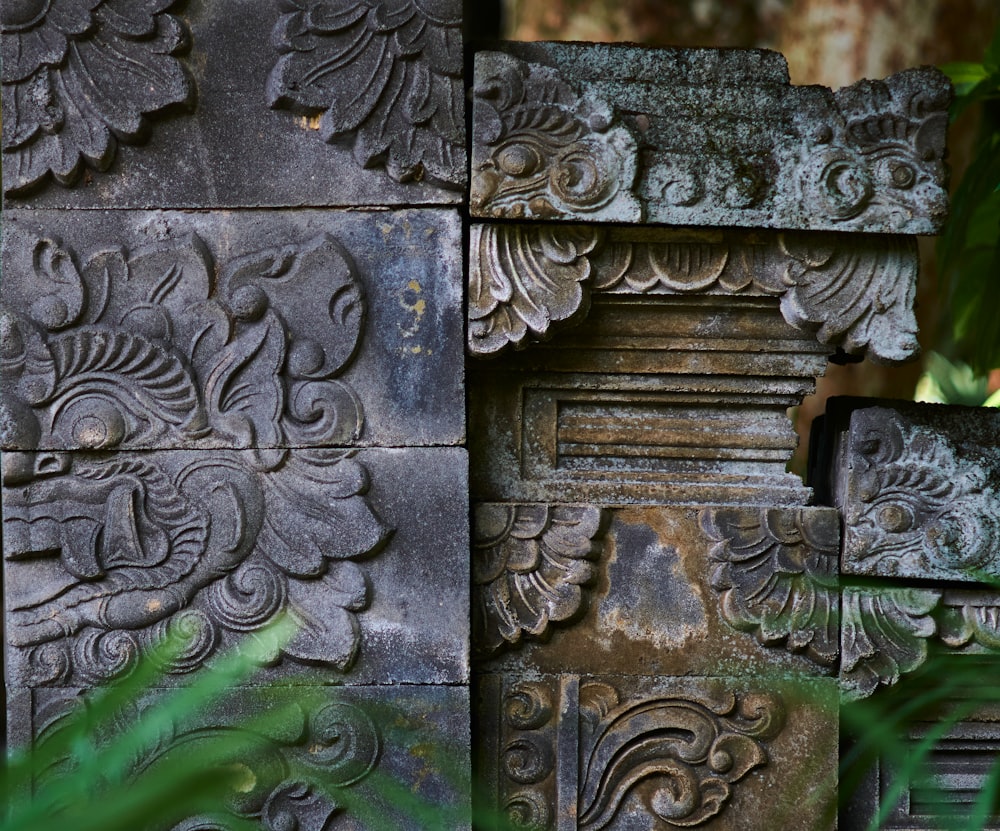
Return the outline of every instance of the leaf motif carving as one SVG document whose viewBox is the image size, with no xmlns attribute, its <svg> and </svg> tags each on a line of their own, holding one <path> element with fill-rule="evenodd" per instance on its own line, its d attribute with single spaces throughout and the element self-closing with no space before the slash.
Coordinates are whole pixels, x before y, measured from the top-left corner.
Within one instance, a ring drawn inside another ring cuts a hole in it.
<svg viewBox="0 0 1000 831">
<path fill-rule="evenodd" d="M 63 185 L 74 185 L 86 167 L 105 171 L 114 159 L 118 142 L 135 143 L 149 130 L 147 116 L 173 106 L 190 104 L 194 94 L 194 83 L 176 56 L 188 40 L 188 32 L 179 18 L 165 11 L 175 3 L 162 0 L 137 0 L 129 4 L 106 0 L 50 0 L 36 15 L 27 20 L 5 19 L 2 29 L 4 186 L 7 193 L 23 193 L 50 177 Z"/>
<path fill-rule="evenodd" d="M 461 4 L 455 0 L 442 0 L 431 8 L 414 0 L 391 2 L 387 0 L 281 0 L 281 13 L 271 38 L 281 55 L 268 78 L 267 94 L 272 106 L 310 114 L 321 112 L 320 132 L 325 141 L 351 145 L 357 163 L 364 168 L 383 167 L 397 182 L 426 181 L 456 190 L 464 185 L 465 151 L 463 61 L 461 34 Z"/>
<path fill-rule="evenodd" d="M 839 654 L 839 600 L 838 596 L 839 516 L 836 510 L 824 508 L 708 508 L 701 513 L 702 528 L 713 544 L 708 554 L 715 566 L 710 583 L 720 594 L 722 616 L 733 628 L 754 633 L 764 645 L 784 645 L 791 652 L 805 651 L 812 660 L 824 666 L 831 666 Z"/>
<path fill-rule="evenodd" d="M 578 825 L 582 830 L 610 828 L 619 807 L 631 792 L 639 796 L 655 825 L 689 827 L 702 824 L 718 814 L 732 795 L 732 787 L 754 769 L 769 762 L 765 741 L 780 733 L 784 719 L 784 705 L 776 696 L 750 695 L 732 695 L 720 702 L 683 697 L 657 697 L 624 703 L 610 710 L 587 735 L 581 770 Z"/>
<path fill-rule="evenodd" d="M 517 644 L 523 636 L 546 637 L 552 623 L 568 621 L 583 610 L 584 588 L 595 576 L 593 563 L 601 554 L 602 509 L 591 506 L 567 506 L 479 504 L 475 512 L 473 578 L 477 593 L 474 643 L 477 649 L 488 655 L 505 646 Z"/>
<path fill-rule="evenodd" d="M 546 337 L 553 323 L 568 324 L 585 316 L 589 308 L 588 282 L 591 276 L 590 256 L 602 239 L 601 231 L 587 227 L 489 226 L 472 227 L 471 248 L 469 310 L 469 347 L 473 354 L 491 354 L 510 346 L 525 346 L 528 338 L 538 339 Z"/>
</svg>

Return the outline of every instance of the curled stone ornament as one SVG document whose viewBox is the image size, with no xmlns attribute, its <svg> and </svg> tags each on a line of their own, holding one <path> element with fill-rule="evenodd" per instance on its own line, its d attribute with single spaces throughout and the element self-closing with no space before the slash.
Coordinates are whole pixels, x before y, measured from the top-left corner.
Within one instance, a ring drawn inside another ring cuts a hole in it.
<svg viewBox="0 0 1000 831">
<path fill-rule="evenodd" d="M 507 798 L 504 807 L 505 814 L 515 829 L 524 829 L 524 831 L 542 831 L 551 827 L 552 817 L 552 810 L 544 795 L 531 791 L 520 791 Z"/>
<path fill-rule="evenodd" d="M 507 693 L 504 702 L 504 713 L 507 724 L 516 730 L 533 730 L 542 727 L 550 721 L 553 713 L 550 693 L 544 684 L 527 681 L 520 683 Z"/>
<path fill-rule="evenodd" d="M 110 0 L 7 0 L 0 12 L 2 53 L 4 190 L 9 194 L 22 194 L 50 177 L 63 185 L 74 185 L 87 167 L 106 171 L 115 158 L 118 142 L 133 143 L 142 140 L 149 131 L 148 115 L 194 101 L 194 83 L 176 56 L 186 45 L 190 36 L 180 18 L 165 11 L 176 4 L 170 0 L 135 0 L 126 4 Z"/>
<path fill-rule="evenodd" d="M 549 745 L 526 735 L 522 735 L 508 743 L 503 753 L 504 768 L 508 777 L 519 784 L 527 785 L 540 782 L 552 771 L 555 761 Z"/>
</svg>

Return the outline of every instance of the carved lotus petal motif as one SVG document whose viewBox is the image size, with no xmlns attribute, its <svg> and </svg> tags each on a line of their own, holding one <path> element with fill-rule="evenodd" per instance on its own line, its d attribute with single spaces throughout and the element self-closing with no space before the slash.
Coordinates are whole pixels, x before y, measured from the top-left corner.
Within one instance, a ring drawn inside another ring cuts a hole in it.
<svg viewBox="0 0 1000 831">
<path fill-rule="evenodd" d="M 585 316 L 589 308 L 589 292 L 587 284 L 591 276 L 590 256 L 602 239 L 601 231 L 587 227 L 515 226 L 474 226 L 471 230 L 471 248 L 469 302 L 469 348 L 473 354 L 493 354 L 511 345 L 526 346 L 528 339 L 545 339 L 553 323 L 569 324 Z"/>
<path fill-rule="evenodd" d="M 712 508 L 702 511 L 701 526 L 714 543 L 708 554 L 716 565 L 711 581 L 711 586 L 721 593 L 721 612 L 726 621 L 739 630 L 753 632 L 764 645 L 784 644 L 790 652 L 804 651 L 817 663 L 828 666 L 835 662 L 839 649 L 837 562 L 839 551 L 839 518 L 837 510 L 821 508 L 764 509 Z"/>
<path fill-rule="evenodd" d="M 410 0 L 280 0 L 281 15 L 274 29 L 273 42 L 281 54 L 267 82 L 270 105 L 310 114 L 322 112 L 319 131 L 327 142 L 343 142 L 352 147 L 355 159 L 361 167 L 384 167 L 391 177 L 400 182 L 425 180 L 454 190 L 464 185 L 465 149 L 463 63 L 461 36 L 461 2 L 447 0 L 430 4 Z"/>
<path fill-rule="evenodd" d="M 774 737 L 783 725 L 783 703 L 775 697 L 749 695 L 743 700 L 734 695 L 724 702 L 665 697 L 626 703 L 609 711 L 586 738 L 588 748 L 582 764 L 579 804 L 579 828 L 598 829 L 609 827 L 622 802 L 633 791 L 642 800 L 654 823 L 683 828 L 698 825 L 718 814 L 732 795 L 732 786 L 769 759 L 764 741 Z"/>
<path fill-rule="evenodd" d="M 583 587 L 591 581 L 595 574 L 592 562 L 600 556 L 602 545 L 598 540 L 602 523 L 602 509 L 589 506 L 567 506 L 482 504 L 476 507 L 473 572 L 477 595 L 474 641 L 477 649 L 489 655 L 504 646 L 518 643 L 525 634 L 541 638 L 547 634 L 551 623 L 570 620 L 581 611 L 584 599 Z"/>
<path fill-rule="evenodd" d="M 940 590 L 889 587 L 874 589 L 845 587 L 842 598 L 843 613 L 841 680 L 852 696 L 863 697 L 871 694 L 880 685 L 888 686 L 897 682 L 902 674 L 912 671 L 922 664 L 927 655 L 927 640 L 937 632 L 937 625 L 931 614 L 937 606 L 942 594 Z"/>
<path fill-rule="evenodd" d="M 118 141 L 134 142 L 142 138 L 148 126 L 146 116 L 174 105 L 191 103 L 194 85 L 176 55 L 187 42 L 187 31 L 178 17 L 165 13 L 174 0 L 50 0 L 45 3 L 6 3 L 2 14 L 4 187 L 7 193 L 21 193 L 50 176 L 63 185 L 73 185 L 86 166 L 105 171 L 114 158 Z"/>
<path fill-rule="evenodd" d="M 836 346 L 851 354 L 867 353 L 876 363 L 895 364 L 912 360 L 919 352 L 916 321 L 913 310 L 918 270 L 918 259 L 915 240 L 909 237 L 887 236 L 879 247 L 853 248 L 844 244 L 838 247 L 816 244 L 814 238 L 783 233 L 778 240 L 789 261 L 780 283 L 772 286 L 765 280 L 764 288 L 781 294 L 782 314 L 792 326 L 816 333 L 819 342 Z"/>
</svg>

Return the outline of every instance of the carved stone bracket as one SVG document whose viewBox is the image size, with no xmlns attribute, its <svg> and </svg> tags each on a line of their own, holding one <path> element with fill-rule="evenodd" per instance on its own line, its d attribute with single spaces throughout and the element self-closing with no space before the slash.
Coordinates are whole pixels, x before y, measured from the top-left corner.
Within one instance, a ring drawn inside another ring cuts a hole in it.
<svg viewBox="0 0 1000 831">
<path fill-rule="evenodd" d="M 524 636 L 546 638 L 552 624 L 569 621 L 584 611 L 589 586 L 595 577 L 594 561 L 600 557 L 603 544 L 601 540 L 605 516 L 601 508 L 590 506 L 513 505 L 488 503 L 476 505 L 473 532 L 473 580 L 476 591 L 473 608 L 474 622 L 473 637 L 475 649 L 485 656 L 518 644 Z"/>
<path fill-rule="evenodd" d="M 111 0 L 32 0 L 5 3 L 0 18 L 2 49 L 4 191 L 10 194 L 24 192 L 51 176 L 62 185 L 74 185 L 87 167 L 105 171 L 115 158 L 118 141 L 132 143 L 141 140 L 150 130 L 147 116 L 174 105 L 189 105 L 194 99 L 194 83 L 176 56 L 186 45 L 189 33 L 179 17 L 166 12 L 175 2 L 148 2 L 116 3 Z"/>
<path fill-rule="evenodd" d="M 462 32 L 462 4 L 457 0 L 436 2 L 431 10 L 415 0 L 400 2 L 378 0 L 333 4 L 320 0 L 281 0 L 282 13 L 274 29 L 273 42 L 281 55 L 269 76 L 267 92 L 271 106 L 319 116 L 319 131 L 324 140 L 351 146 L 357 163 L 364 168 L 381 167 L 396 181 L 427 181 L 457 190 L 465 186 L 465 144 Z"/>
<path fill-rule="evenodd" d="M 663 689 L 629 690 L 611 680 L 563 676 L 513 683 L 496 702 L 502 721 L 499 727 L 500 778 L 498 796 L 502 808 L 519 827 L 550 829 L 566 827 L 557 817 L 575 816 L 573 827 L 593 831 L 636 822 L 651 828 L 699 827 L 721 814 L 735 791 L 751 772 L 769 764 L 768 744 L 783 730 L 785 707 L 778 695 L 725 690 L 723 682 L 662 682 Z M 499 679 L 490 679 L 487 686 L 492 689 Z"/>
<path fill-rule="evenodd" d="M 881 81 L 863 81 L 834 93 L 820 87 L 790 87 L 784 58 L 775 53 L 747 50 L 653 50 L 593 44 L 507 44 L 498 52 L 480 52 L 476 56 L 471 205 L 473 216 L 755 227 L 804 230 L 841 230 L 911 234 L 939 232 L 947 212 L 944 137 L 952 91 L 945 76 L 932 68 L 908 70 Z"/>
<path fill-rule="evenodd" d="M 802 331 L 813 332 L 821 344 L 853 354 L 867 354 L 878 363 L 899 363 L 912 359 L 919 352 L 913 308 L 918 265 L 915 241 L 901 237 L 848 238 L 830 234 L 755 234 L 666 231 L 632 234 L 625 230 L 583 226 L 515 225 L 473 226 L 470 239 L 469 350 L 474 355 L 490 355 L 510 346 L 521 347 L 550 336 L 555 325 L 575 324 L 587 315 L 591 291 L 624 294 L 723 294 L 779 297 L 784 320 Z"/>
</svg>

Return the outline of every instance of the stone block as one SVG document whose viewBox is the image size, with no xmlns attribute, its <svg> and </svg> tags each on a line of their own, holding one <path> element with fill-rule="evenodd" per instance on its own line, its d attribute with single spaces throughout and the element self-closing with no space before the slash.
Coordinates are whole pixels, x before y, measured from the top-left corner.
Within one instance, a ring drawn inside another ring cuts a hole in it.
<svg viewBox="0 0 1000 831">
<path fill-rule="evenodd" d="M 836 828 L 837 750 L 838 718 L 836 684 L 831 680 L 756 683 L 750 679 L 712 678 L 653 678 L 571 674 L 518 677 L 489 674 L 479 679 L 475 703 L 479 744 L 475 755 L 484 787 L 484 800 L 507 814 L 518 827 L 562 831 L 607 829 L 617 831 L 689 826 L 726 831 L 815 831 Z"/>
<path fill-rule="evenodd" d="M 457 831 L 470 828 L 469 781 L 454 772 L 469 769 L 469 702 L 468 687 L 414 686 L 398 687 L 253 687 L 229 691 L 214 703 L 176 718 L 164 726 L 161 738 L 134 756 L 125 778 L 135 786 L 176 765 L 180 753 L 205 766 L 221 748 L 242 748 L 232 762 L 246 774 L 218 811 L 260 824 L 261 829 L 299 828 L 317 831 L 332 827 L 353 831 L 391 827 L 411 831 L 431 827 L 429 821 Z M 10 699 L 10 742 L 18 747 L 57 729 L 86 701 L 86 691 L 67 689 L 14 690 Z M 113 722 L 121 730 L 162 703 L 165 691 L 153 690 L 122 708 Z M 171 828 L 219 828 L 219 815 L 187 817 Z M 95 737 L 98 748 L 107 747 L 116 735 L 106 729 Z"/>
<path fill-rule="evenodd" d="M 395 212 L 266 212 L 206 213 L 105 211 L 7 211 L 3 231 L 3 376 L 7 391 L 2 441 L 4 449 L 109 449 L 458 444 L 465 439 L 461 299 L 461 229 L 455 212 L 410 210 Z"/>
<path fill-rule="evenodd" d="M 969 408 L 845 398 L 832 403 L 824 422 L 821 454 L 827 459 L 830 500 L 844 513 L 843 571 L 848 574 L 888 577 L 994 583 L 1000 576 L 1000 448 L 996 445 L 1000 429 L 1000 413 L 988 408 Z"/>
<path fill-rule="evenodd" d="M 827 675 L 835 671 L 839 650 L 839 595 L 836 570 L 839 536 L 837 511 L 827 508 L 700 507 L 563 505 L 486 503 L 475 505 L 473 540 L 473 646 L 481 672 L 614 674 L 650 676 L 780 674 Z"/>
<path fill-rule="evenodd" d="M 446 0 L 429 13 L 417 4 L 394 5 L 383 0 L 363 0 L 336 16 L 319 0 L 284 5 L 253 0 L 195 0 L 129 9 L 128 17 L 110 1 L 62 0 L 57 4 L 25 7 L 24 20 L 4 21 L 3 123 L 9 128 L 4 140 L 3 175 L 7 206 L 150 208 L 459 204 L 465 181 L 465 156 L 462 8 L 458 0 Z"/>
<path fill-rule="evenodd" d="M 784 57 L 764 50 L 650 49 L 627 45 L 537 43 L 505 43 L 476 55 L 474 90 L 470 205 L 474 216 L 595 222 L 652 223 L 923 234 L 939 233 L 947 213 L 945 133 L 952 91 L 946 76 L 932 68 L 908 70 L 881 81 L 864 80 L 836 92 L 817 86 L 791 87 Z"/>
<path fill-rule="evenodd" d="M 189 634 L 191 643 L 166 670 L 174 681 L 185 684 L 189 674 L 285 612 L 299 629 L 259 676 L 265 680 L 294 679 L 317 667 L 326 683 L 464 683 L 468 677 L 468 520 L 466 452 L 456 447 L 379 450 L 171 450 L 114 453 L 7 452 L 3 464 L 21 477 L 4 484 L 3 497 L 7 680 L 12 686 L 89 686 L 129 673 L 139 655 L 173 629 Z"/>
</svg>

